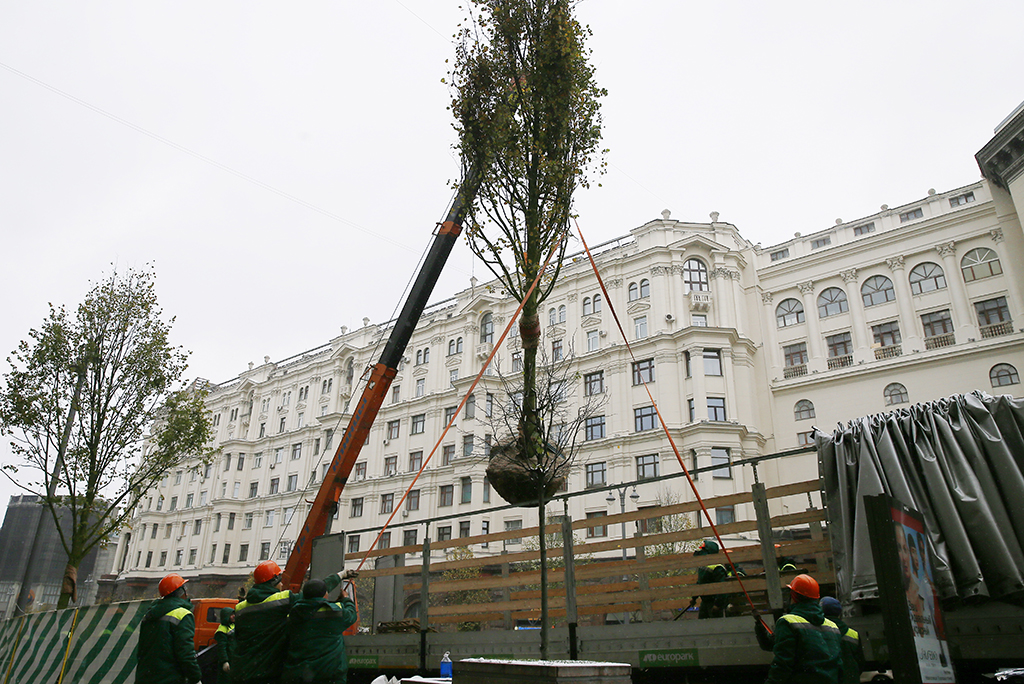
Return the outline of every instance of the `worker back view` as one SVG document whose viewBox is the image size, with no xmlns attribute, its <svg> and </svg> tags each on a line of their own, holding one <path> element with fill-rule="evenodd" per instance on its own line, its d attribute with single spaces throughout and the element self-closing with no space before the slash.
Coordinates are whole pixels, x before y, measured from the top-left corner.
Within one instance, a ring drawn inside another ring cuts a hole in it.
<svg viewBox="0 0 1024 684">
<path fill-rule="evenodd" d="M 713 617 L 724 617 L 726 609 L 732 597 L 728 594 L 700 595 L 700 604 L 698 619 L 705 619 Z M 728 581 L 733 574 L 722 564 L 711 564 L 698 569 L 697 585 L 717 583 Z M 719 547 L 716 541 L 706 539 L 695 552 L 693 556 L 715 555 L 719 554 Z M 698 597 L 693 597 L 690 602 L 691 608 L 695 605 Z"/>
<path fill-rule="evenodd" d="M 824 615 L 835 623 L 839 629 L 841 637 L 842 665 L 843 671 L 842 684 L 858 684 L 865 662 L 862 646 L 859 639 L 859 634 L 851 628 L 841 619 L 842 609 L 841 603 L 834 597 L 823 597 L 820 602 Z"/>
<path fill-rule="evenodd" d="M 842 671 L 839 627 L 825 616 L 819 603 L 820 593 L 818 583 L 809 575 L 803 574 L 797 576 L 787 587 L 790 591 L 792 604 L 790 610 L 776 621 L 774 636 L 774 656 L 766 684 L 840 684 Z"/>
<path fill-rule="evenodd" d="M 194 649 L 195 622 L 185 586 L 187 581 L 177 574 L 173 573 L 163 577 L 158 586 L 161 597 L 147 612 L 140 625 L 137 651 L 136 684 L 194 684 L 201 681 L 201 672 Z"/>
<path fill-rule="evenodd" d="M 288 617 L 288 637 L 289 645 L 281 680 L 283 684 L 346 684 L 348 664 L 343 635 L 345 630 L 357 621 L 356 604 L 344 594 L 338 602 L 327 601 L 327 589 L 323 580 L 307 580 L 303 587 L 302 598 L 294 604 Z"/>
<path fill-rule="evenodd" d="M 260 563 L 254 571 L 254 585 L 247 593 L 246 598 L 235 607 L 235 662 L 231 663 L 233 684 L 279 684 L 283 665 L 287 651 L 286 627 L 288 614 L 294 604 L 301 598 L 301 594 L 284 589 L 281 583 L 281 569 L 275 562 L 267 560 Z M 357 572 L 343 571 L 329 576 L 323 580 L 328 592 L 337 587 L 343 579 L 356 578 Z"/>
</svg>

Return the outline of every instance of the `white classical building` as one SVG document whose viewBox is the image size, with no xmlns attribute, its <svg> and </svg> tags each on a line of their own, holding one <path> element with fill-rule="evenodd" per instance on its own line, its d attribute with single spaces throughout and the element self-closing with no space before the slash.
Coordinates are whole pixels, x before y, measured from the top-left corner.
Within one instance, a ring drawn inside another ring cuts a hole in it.
<svg viewBox="0 0 1024 684">
<path fill-rule="evenodd" d="M 1013 194 L 1019 175 L 1003 178 L 1007 163 L 992 172 L 978 153 L 986 180 L 915 201 L 766 248 L 750 243 L 728 222 L 688 223 L 664 215 L 593 251 L 636 361 L 632 361 L 587 259 L 570 258 L 545 306 L 543 346 L 550 359 L 569 354 L 581 380 L 566 401 L 578 403 L 601 394 L 602 408 L 583 428 L 584 442 L 568 484 L 573 519 L 619 512 L 619 496 L 609 505 L 607 485 L 635 484 L 638 497 L 627 508 L 694 498 L 684 480 L 664 478 L 681 470 L 640 379 L 646 380 L 688 467 L 721 466 L 697 477 L 702 497 L 749 490 L 755 475 L 746 460 L 808 444 L 813 425 L 828 430 L 849 419 L 973 390 L 1019 394 L 1019 372 L 1024 364 L 1024 334 L 1013 322 L 1024 320 L 1024 237 Z M 390 325 L 365 324 L 295 357 L 251 367 L 232 380 L 214 385 L 209 397 L 220 460 L 204 470 L 180 469 L 144 496 L 130 534 L 121 535 L 119 594 L 146 593 L 169 570 L 197 579 L 213 593 L 242 580 L 261 559 L 285 560 L 360 392 L 362 371 L 375 362 Z M 334 531 L 346 530 L 350 551 L 365 550 L 406 490 L 518 305 L 493 283 L 469 288 L 429 308 L 420 320 L 394 383 L 342 496 Z M 428 519 L 432 539 L 445 539 L 536 525 L 534 510 L 507 507 L 485 482 L 486 451 L 494 436 L 493 407 L 506 400 L 499 377 L 487 374 L 415 485 L 381 547 L 420 543 Z M 760 464 L 757 476 L 769 485 L 816 477 L 816 457 L 811 454 Z M 506 374 L 519 369 L 516 326 L 495 357 Z M 1018 150 L 1024 112 L 1009 122 L 1019 130 L 992 154 Z M 719 522 L 754 516 L 745 506 L 713 511 Z M 590 534 L 618 537 L 616 527 L 596 527 Z"/>
</svg>

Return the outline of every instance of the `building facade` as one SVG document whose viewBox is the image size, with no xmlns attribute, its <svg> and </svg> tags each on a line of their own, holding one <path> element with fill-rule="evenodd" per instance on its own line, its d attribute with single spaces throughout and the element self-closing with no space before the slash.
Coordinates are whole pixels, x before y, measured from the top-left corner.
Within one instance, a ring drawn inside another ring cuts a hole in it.
<svg viewBox="0 0 1024 684">
<path fill-rule="evenodd" d="M 568 485 L 573 519 L 620 512 L 607 487 L 627 486 L 639 496 L 629 508 L 694 498 L 684 481 L 663 479 L 682 470 L 656 418 L 643 381 L 647 383 L 688 468 L 715 466 L 696 480 L 703 497 L 749 490 L 755 476 L 748 459 L 810 444 L 813 425 L 828 431 L 839 422 L 972 390 L 1017 394 L 1024 357 L 1024 332 L 1013 323 L 1024 319 L 1024 236 L 1009 182 L 984 180 L 829 228 L 767 248 L 749 242 L 732 224 L 678 222 L 668 213 L 592 250 L 632 356 L 588 261 L 580 255 L 567 260 L 542 316 L 544 353 L 551 362 L 566 357 L 580 381 L 565 390 L 570 407 L 597 399 L 598 409 L 581 428 L 581 445 Z M 389 325 L 365 324 L 292 359 L 265 362 L 213 387 L 208 399 L 220 454 L 213 466 L 179 469 L 143 498 L 130 534 L 122 535 L 117 596 L 144 595 L 170 570 L 197 579 L 194 595 L 242 582 L 257 562 L 270 558 L 284 564 L 362 387 L 362 371 L 375 363 Z M 495 283 L 474 286 L 426 310 L 341 499 L 333 529 L 348 532 L 348 551 L 365 551 L 395 509 L 518 306 Z M 421 544 L 427 519 L 434 540 L 535 526 L 535 511 L 507 507 L 485 480 L 488 446 L 503 436 L 495 410 L 508 400 L 500 375 L 519 371 L 520 347 L 514 324 L 465 409 L 461 411 L 377 547 Z M 770 485 L 815 478 L 816 456 L 809 454 L 761 464 L 756 477 Z M 712 511 L 719 523 L 754 516 L 746 505 Z M 595 527 L 589 535 L 618 537 L 615 527 Z M 473 548 L 475 554 L 498 553 L 500 548 Z"/>
</svg>

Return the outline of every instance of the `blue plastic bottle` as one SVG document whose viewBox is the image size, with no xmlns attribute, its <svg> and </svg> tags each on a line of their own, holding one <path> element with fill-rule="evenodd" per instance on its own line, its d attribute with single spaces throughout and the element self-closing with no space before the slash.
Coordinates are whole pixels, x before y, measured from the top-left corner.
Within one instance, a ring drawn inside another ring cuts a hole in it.
<svg viewBox="0 0 1024 684">
<path fill-rule="evenodd" d="M 453 674 L 453 665 L 449 655 L 451 653 L 446 651 L 443 656 L 440 663 L 440 678 L 452 678 Z"/>
</svg>

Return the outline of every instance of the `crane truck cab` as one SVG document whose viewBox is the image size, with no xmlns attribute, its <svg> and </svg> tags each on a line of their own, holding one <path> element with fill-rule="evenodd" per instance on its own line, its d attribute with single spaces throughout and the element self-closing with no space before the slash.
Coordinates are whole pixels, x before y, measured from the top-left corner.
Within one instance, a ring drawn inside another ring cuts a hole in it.
<svg viewBox="0 0 1024 684">
<path fill-rule="evenodd" d="M 238 599 L 216 598 L 196 598 L 192 600 L 195 625 L 194 647 L 196 652 L 214 644 L 214 635 L 220 625 L 220 611 L 226 607 L 233 607 L 238 603 Z"/>
</svg>

